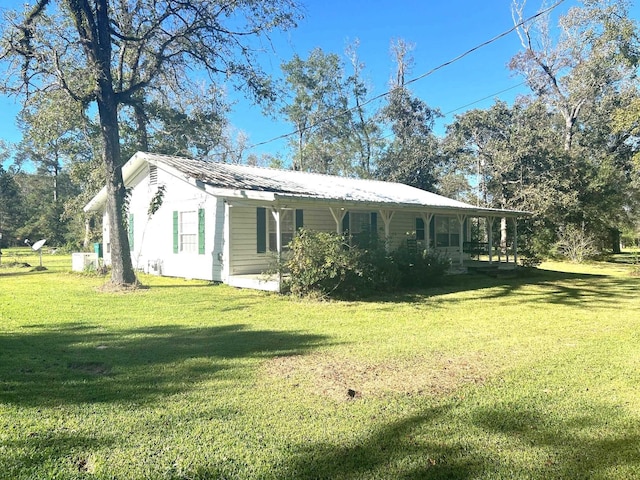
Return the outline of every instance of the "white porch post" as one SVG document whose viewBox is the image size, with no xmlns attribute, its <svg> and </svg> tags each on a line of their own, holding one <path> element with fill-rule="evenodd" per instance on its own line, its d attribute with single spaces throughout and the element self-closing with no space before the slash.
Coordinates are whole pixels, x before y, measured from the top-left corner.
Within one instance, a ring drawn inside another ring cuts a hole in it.
<svg viewBox="0 0 640 480">
<path fill-rule="evenodd" d="M 462 267 L 464 263 L 463 242 L 464 244 L 464 222 L 466 218 L 466 215 L 458 214 L 457 219 L 459 223 L 459 263 Z"/>
<path fill-rule="evenodd" d="M 272 208 L 271 212 L 275 220 L 276 226 L 276 248 L 277 252 L 278 272 L 278 291 L 280 291 L 282 286 L 282 263 L 281 265 L 282 258 L 281 254 L 282 250 L 281 237 L 281 210 Z"/>
<path fill-rule="evenodd" d="M 274 218 L 276 225 L 276 248 L 278 259 L 279 261 L 280 259 L 282 249 L 281 240 L 281 221 L 280 223 L 281 215 L 281 210 L 273 208 L 271 212 Z"/>
<path fill-rule="evenodd" d="M 492 230 L 494 219 L 495 218 L 491 216 L 487 216 L 489 217 L 486 217 L 487 222 L 488 234 L 488 248 L 489 260 L 489 264 L 493 264 L 493 235 Z"/>
<path fill-rule="evenodd" d="M 429 252 L 430 250 L 430 225 L 434 215 L 433 213 L 426 212 L 428 213 L 422 213 L 421 216 L 423 220 L 425 228 L 425 235 L 426 251 Z"/>
<path fill-rule="evenodd" d="M 339 235 L 343 233 L 342 223 L 345 216 L 347 212 L 344 208 L 329 207 L 331 215 L 336 223 L 336 231 Z"/>
<path fill-rule="evenodd" d="M 385 236 L 385 250 L 389 250 L 390 246 L 389 242 L 390 234 L 390 223 L 393 216 L 395 212 L 394 211 L 384 210 L 380 209 L 379 212 L 384 224 Z"/>
<path fill-rule="evenodd" d="M 513 251 L 514 262 L 515 266 L 517 266 L 518 258 L 518 252 L 517 254 L 518 246 L 518 242 L 517 221 L 517 217 L 513 217 L 514 227 L 514 253 Z"/>
</svg>

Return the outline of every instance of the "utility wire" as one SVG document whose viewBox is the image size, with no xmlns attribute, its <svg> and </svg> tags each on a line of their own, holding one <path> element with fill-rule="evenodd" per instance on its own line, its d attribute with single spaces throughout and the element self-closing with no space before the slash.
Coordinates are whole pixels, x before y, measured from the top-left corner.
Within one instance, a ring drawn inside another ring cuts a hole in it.
<svg viewBox="0 0 640 480">
<path fill-rule="evenodd" d="M 445 116 L 475 104 L 479 103 L 483 101 L 494 97 L 497 95 L 501 94 L 519 87 L 527 83 L 524 81 L 517 84 L 507 88 L 491 94 L 479 99 L 466 104 L 451 110 L 442 114 Z"/>
<path fill-rule="evenodd" d="M 338 115 L 322 118 L 313 124 L 301 129 L 297 129 L 288 133 L 277 136 L 265 141 L 256 143 L 247 147 L 248 150 L 271 143 L 275 141 L 287 138 L 314 128 L 338 116 L 346 114 L 363 107 L 375 101 L 383 98 L 389 95 L 398 89 L 416 82 L 458 61 L 476 51 L 486 46 L 491 44 L 515 31 L 520 27 L 548 13 L 556 8 L 566 0 L 559 0 L 549 7 L 517 23 L 512 27 L 488 40 L 479 44 L 457 56 L 406 82 L 402 85 L 375 96 L 358 105 L 345 110 Z M 485 98 L 471 104 L 487 99 Z M 466 107 L 463 106 L 453 111 Z M 515 88 L 515 86 L 508 89 Z"/>
</svg>

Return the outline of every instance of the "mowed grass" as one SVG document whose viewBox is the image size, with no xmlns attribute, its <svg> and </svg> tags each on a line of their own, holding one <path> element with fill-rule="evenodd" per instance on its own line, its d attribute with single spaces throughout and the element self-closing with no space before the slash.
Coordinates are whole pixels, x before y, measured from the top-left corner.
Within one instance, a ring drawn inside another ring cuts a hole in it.
<svg viewBox="0 0 640 480">
<path fill-rule="evenodd" d="M 311 302 L 198 281 L 140 276 L 147 288 L 124 294 L 100 292 L 104 278 L 70 273 L 70 256 L 43 255 L 46 272 L 11 264 L 12 252 L 5 252 L 0 270 L 0 478 L 244 479 L 367 478 L 505 478 L 640 478 L 640 279 L 630 275 L 632 266 L 623 264 L 546 264 L 528 276 L 506 279 L 475 276 L 448 278 L 439 288 L 359 302 Z M 36 266 L 39 258 L 13 255 Z"/>
</svg>

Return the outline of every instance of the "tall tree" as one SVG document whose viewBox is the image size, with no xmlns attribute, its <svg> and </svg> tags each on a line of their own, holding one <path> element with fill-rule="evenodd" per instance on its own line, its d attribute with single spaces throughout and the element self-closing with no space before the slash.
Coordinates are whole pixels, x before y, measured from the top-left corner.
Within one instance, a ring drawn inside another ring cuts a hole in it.
<svg viewBox="0 0 640 480">
<path fill-rule="evenodd" d="M 339 56 L 332 53 L 327 54 L 321 48 L 315 48 L 306 60 L 295 55 L 293 59 L 283 64 L 282 69 L 285 74 L 285 81 L 293 96 L 288 104 L 281 110 L 296 129 L 294 164 L 294 169 L 335 174 L 351 174 L 351 163 L 350 152 L 346 147 L 345 136 L 349 131 L 348 127 L 351 120 L 351 113 L 348 108 L 348 95 L 343 66 Z"/>
<path fill-rule="evenodd" d="M 9 157 L 9 149 L 5 142 L 0 141 L 0 240 L 0 248 L 8 245 L 14 241 L 16 236 L 16 232 L 19 226 L 18 222 L 21 214 L 21 210 L 23 206 L 20 189 L 15 180 L 15 173 L 10 169 L 8 171 L 4 169 L 3 164 Z"/>
<path fill-rule="evenodd" d="M 62 88 L 83 107 L 97 106 L 102 144 L 102 159 L 107 180 L 107 211 L 111 229 L 112 282 L 120 286 L 136 283 L 124 219 L 125 191 L 121 168 L 123 162 L 120 141 L 119 108 L 127 104 L 143 114 L 145 93 L 152 90 L 180 92 L 193 86 L 198 72 L 203 72 L 211 83 L 216 83 L 219 74 L 225 79 L 234 78 L 253 95 L 261 97 L 270 95 L 269 82 L 255 65 L 252 41 L 274 29 L 294 26 L 296 14 L 293 0 L 260 0 L 226 4 L 208 0 L 195 2 L 175 0 L 39 0 L 26 13 L 10 12 L 5 18 L 2 58 L 9 64 L 12 75 L 3 88 L 7 91 L 29 94 L 35 89 Z"/>
<path fill-rule="evenodd" d="M 411 60 L 409 53 L 412 47 L 404 41 L 400 40 L 392 45 L 392 52 L 397 66 L 396 77 L 392 82 L 392 89 L 388 96 L 388 103 L 382 110 L 380 115 L 383 122 L 390 126 L 393 138 L 379 158 L 376 171 L 376 178 L 403 183 L 427 190 L 433 190 L 436 184 L 436 172 L 441 159 L 439 155 L 439 143 L 433 132 L 434 121 L 440 112 L 431 108 L 422 100 L 413 96 L 405 84 L 405 76 L 409 71 Z"/>
<path fill-rule="evenodd" d="M 628 2 L 624 0 L 584 0 L 584 7 L 573 7 L 559 20 L 559 34 L 556 38 L 550 23 L 550 14 L 543 15 L 537 22 L 523 23 L 525 0 L 520 3 L 514 0 L 513 11 L 514 22 L 519 25 L 518 31 L 523 48 L 510 62 L 511 69 L 523 75 L 533 92 L 561 114 L 564 120 L 563 146 L 566 152 L 571 151 L 577 123 L 581 115 L 587 114 L 606 95 L 619 87 L 622 82 L 634 75 L 639 53 L 635 27 L 628 15 Z"/>
<path fill-rule="evenodd" d="M 355 159 L 354 169 L 358 177 L 371 178 L 374 173 L 376 162 L 383 144 L 381 129 L 374 114 L 370 114 L 366 107 L 369 90 L 364 78 L 364 63 L 360 61 L 358 54 L 359 40 L 355 41 L 346 47 L 345 54 L 351 66 L 351 73 L 346 80 L 347 87 L 351 92 L 351 122 L 350 129 L 352 142 L 354 146 L 353 151 Z"/>
</svg>

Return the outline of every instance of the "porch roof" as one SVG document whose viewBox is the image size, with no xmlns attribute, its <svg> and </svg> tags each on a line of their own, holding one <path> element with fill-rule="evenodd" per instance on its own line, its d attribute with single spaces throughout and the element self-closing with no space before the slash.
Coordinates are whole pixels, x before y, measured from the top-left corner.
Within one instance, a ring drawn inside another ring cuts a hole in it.
<svg viewBox="0 0 640 480">
<path fill-rule="evenodd" d="M 123 167 L 123 174 L 125 182 L 138 171 L 146 162 L 161 168 L 165 166 L 180 173 L 205 190 L 225 197 L 281 203 L 292 200 L 307 203 L 323 203 L 333 205 L 367 205 L 379 208 L 428 209 L 472 215 L 489 216 L 523 216 L 529 213 L 518 211 L 484 208 L 465 203 L 400 183 L 342 177 L 314 173 L 211 162 L 195 159 L 141 152 L 137 152 Z M 105 188 L 85 207 L 85 211 L 96 210 L 100 208 L 106 198 Z"/>
</svg>

